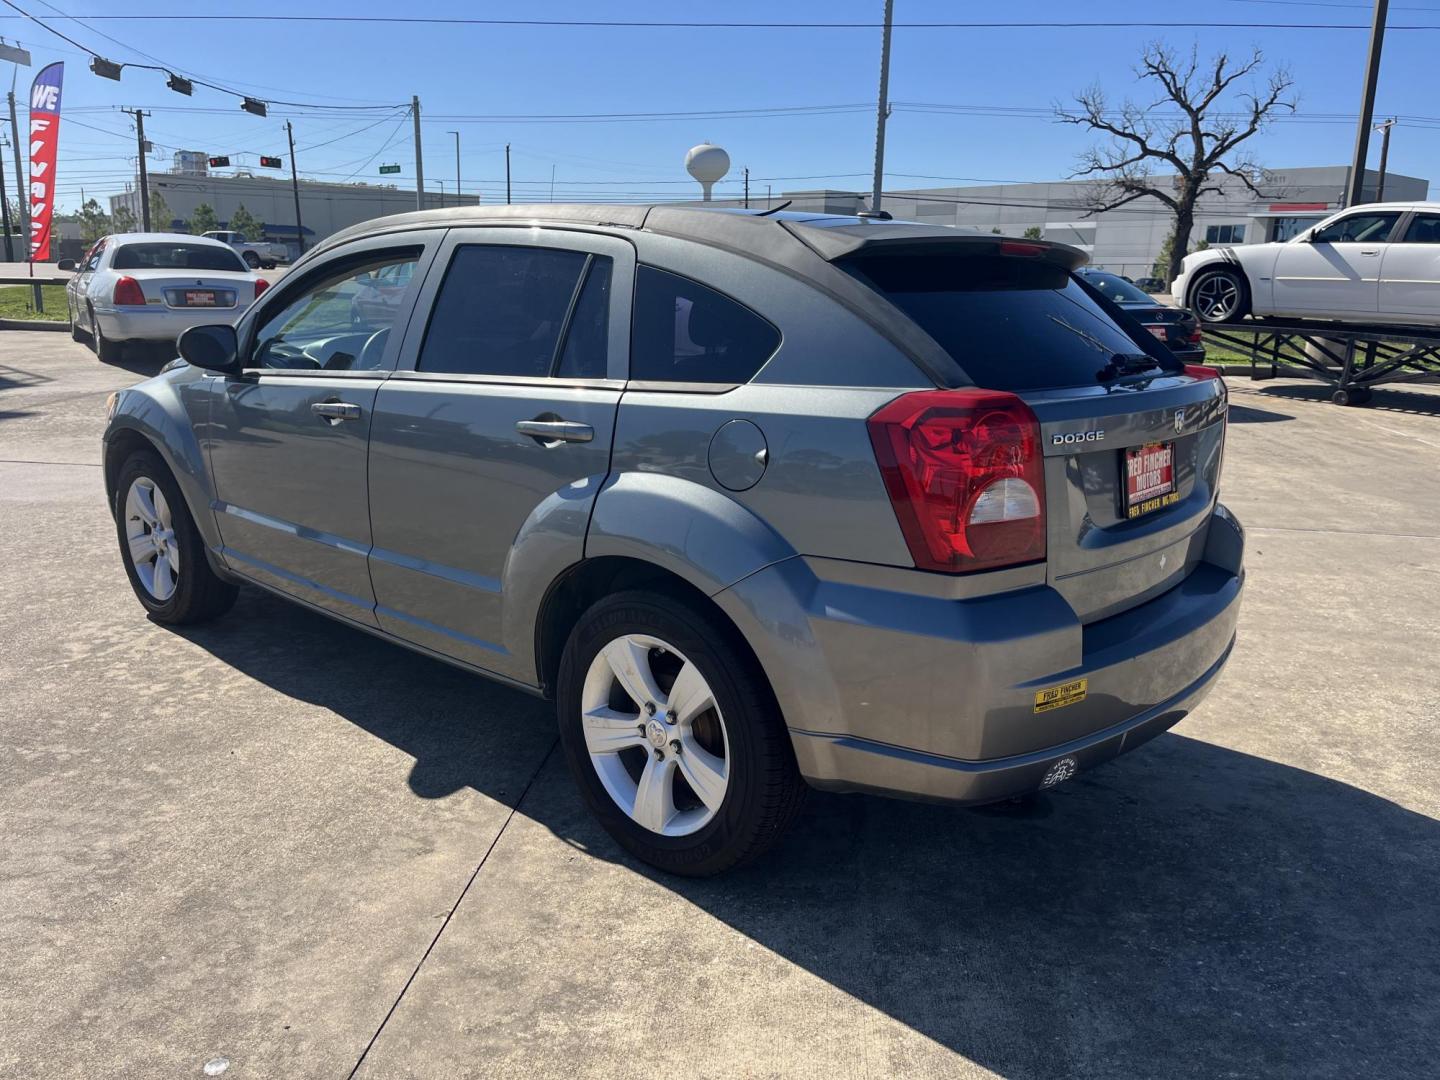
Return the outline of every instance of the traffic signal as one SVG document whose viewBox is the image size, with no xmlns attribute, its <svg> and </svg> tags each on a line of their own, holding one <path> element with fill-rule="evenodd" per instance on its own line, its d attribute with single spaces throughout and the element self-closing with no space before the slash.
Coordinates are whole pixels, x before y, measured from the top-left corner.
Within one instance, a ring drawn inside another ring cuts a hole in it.
<svg viewBox="0 0 1440 1080">
<path fill-rule="evenodd" d="M 275 156 L 268 156 L 260 155 L 259 162 L 261 167 L 279 169 L 283 167 L 283 162 L 281 157 Z"/>
<path fill-rule="evenodd" d="M 208 157 L 208 165 L 213 168 L 229 167 L 231 163 L 229 156 Z"/>
</svg>

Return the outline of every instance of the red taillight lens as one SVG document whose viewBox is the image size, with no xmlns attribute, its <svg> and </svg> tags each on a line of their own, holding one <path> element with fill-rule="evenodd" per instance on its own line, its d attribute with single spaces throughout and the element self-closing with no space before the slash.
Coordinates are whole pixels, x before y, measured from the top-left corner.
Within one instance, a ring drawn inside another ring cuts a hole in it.
<svg viewBox="0 0 1440 1080">
<path fill-rule="evenodd" d="M 1015 395 L 996 391 L 968 389 L 909 393 L 881 408 L 866 421 L 870 437 L 894 510 L 917 568 L 966 573 L 1043 559 L 1046 552 L 1043 465 L 1039 425 L 1032 411 Z"/>
<path fill-rule="evenodd" d="M 999 245 L 999 252 L 1003 255 L 1030 257 L 1037 257 L 1043 255 L 1047 250 L 1046 245 L 1016 240 L 1002 240 Z"/>
<path fill-rule="evenodd" d="M 255 283 L 254 294 L 254 299 L 258 300 L 269 286 L 269 282 L 262 278 L 258 278 Z"/>
<path fill-rule="evenodd" d="M 113 296 L 114 305 L 137 306 L 143 306 L 147 303 L 140 285 L 136 280 L 128 276 L 122 276 L 116 281 Z"/>
<path fill-rule="evenodd" d="M 1203 331 L 1197 327 L 1188 334 L 1188 340 L 1192 343 L 1198 344 L 1202 342 L 1203 338 Z"/>
<path fill-rule="evenodd" d="M 1183 366 L 1185 374 L 1197 379 L 1221 379 L 1221 372 L 1216 368 L 1208 366 L 1193 364 L 1187 364 Z"/>
</svg>

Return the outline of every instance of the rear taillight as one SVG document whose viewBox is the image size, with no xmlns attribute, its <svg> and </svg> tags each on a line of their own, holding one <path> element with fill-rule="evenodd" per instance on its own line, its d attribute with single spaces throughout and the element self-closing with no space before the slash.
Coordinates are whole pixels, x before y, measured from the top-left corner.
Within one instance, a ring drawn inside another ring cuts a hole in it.
<svg viewBox="0 0 1440 1080">
<path fill-rule="evenodd" d="M 1015 395 L 999 391 L 967 389 L 946 391 L 920 391 L 897 398 L 871 416 L 866 423 L 892 505 L 916 566 L 929 571 L 966 572 L 1041 560 L 1046 552 L 1043 465 L 1039 424 L 1031 410 Z"/>
<path fill-rule="evenodd" d="M 262 278 L 256 279 L 254 290 L 254 299 L 258 300 L 269 286 L 269 282 Z"/>
<path fill-rule="evenodd" d="M 113 294 L 113 303 L 118 306 L 143 306 L 147 303 L 140 285 L 133 277 L 123 276 L 116 281 Z"/>
<path fill-rule="evenodd" d="M 1221 379 L 1221 372 L 1216 368 L 1208 366 L 1193 364 L 1187 364 L 1183 366 L 1185 374 L 1197 379 Z"/>
<path fill-rule="evenodd" d="M 1048 249 L 1046 245 L 1018 240 L 1002 240 L 999 245 L 999 253 L 1005 255 L 1027 257 L 1038 257 L 1044 255 Z"/>
<path fill-rule="evenodd" d="M 1188 334 L 1188 339 L 1191 343 L 1200 344 L 1203 340 L 1203 331 L 1197 326 Z"/>
</svg>

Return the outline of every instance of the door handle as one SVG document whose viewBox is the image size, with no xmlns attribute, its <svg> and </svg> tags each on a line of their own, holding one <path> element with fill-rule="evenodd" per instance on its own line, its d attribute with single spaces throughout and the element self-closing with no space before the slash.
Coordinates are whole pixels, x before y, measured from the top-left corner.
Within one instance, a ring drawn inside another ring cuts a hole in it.
<svg viewBox="0 0 1440 1080">
<path fill-rule="evenodd" d="M 594 437 L 594 430 L 591 425 L 579 422 L 560 420 L 520 420 L 516 424 L 516 431 L 544 442 L 591 442 Z"/>
<path fill-rule="evenodd" d="M 1360 253 L 1363 256 L 1377 256 L 1380 251 L 1373 249 L 1369 250 L 1361 250 Z"/>
<path fill-rule="evenodd" d="M 310 411 L 332 425 L 345 420 L 359 419 L 361 415 L 361 407 L 354 404 L 334 401 L 312 403 Z"/>
</svg>

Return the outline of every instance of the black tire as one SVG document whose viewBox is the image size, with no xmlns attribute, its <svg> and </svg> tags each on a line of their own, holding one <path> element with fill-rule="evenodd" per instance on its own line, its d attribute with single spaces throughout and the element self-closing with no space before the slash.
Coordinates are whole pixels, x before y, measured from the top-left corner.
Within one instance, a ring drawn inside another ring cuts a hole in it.
<svg viewBox="0 0 1440 1080">
<path fill-rule="evenodd" d="M 252 251 L 247 251 L 242 254 L 242 259 L 251 270 L 259 269 L 260 265 L 260 260 L 257 254 Z"/>
<path fill-rule="evenodd" d="M 104 363 L 118 363 L 122 355 L 122 343 L 105 338 L 93 308 L 88 308 L 91 326 L 90 335 L 91 345 L 99 360 Z"/>
<path fill-rule="evenodd" d="M 174 625 L 197 623 L 217 617 L 232 607 L 238 593 L 237 586 L 218 577 L 208 562 L 201 537 L 177 484 L 158 454 L 150 450 L 139 450 L 129 455 L 118 472 L 112 507 L 123 564 L 135 594 L 152 618 L 163 624 Z M 147 478 L 159 488 L 169 506 L 174 540 L 178 548 L 180 569 L 176 575 L 174 591 L 165 601 L 158 601 L 143 584 L 134 564 L 127 536 L 126 498 L 135 479 Z"/>
<path fill-rule="evenodd" d="M 563 653 L 556 686 L 561 745 L 583 798 L 602 825 L 629 853 L 663 871 L 700 878 L 722 872 L 758 857 L 784 834 L 801 806 L 807 788 L 798 771 L 786 728 L 768 682 L 732 627 L 696 606 L 656 593 L 633 591 L 614 594 L 596 603 L 579 618 Z M 729 786 L 713 818 L 697 831 L 685 836 L 665 836 L 639 825 L 611 798 L 592 764 L 582 728 L 582 688 L 591 663 L 606 644 L 625 634 L 638 633 L 662 639 L 700 669 L 723 716 L 728 746 Z"/>
<path fill-rule="evenodd" d="M 276 263 L 273 261 L 266 261 L 261 263 L 261 268 L 267 270 L 271 270 L 276 267 Z"/>
<path fill-rule="evenodd" d="M 1198 271 L 1187 292 L 1187 307 L 1205 324 L 1229 322 L 1240 319 L 1249 314 L 1251 309 L 1251 298 L 1248 282 L 1243 273 L 1232 267 L 1223 265 L 1204 268 Z"/>
</svg>

